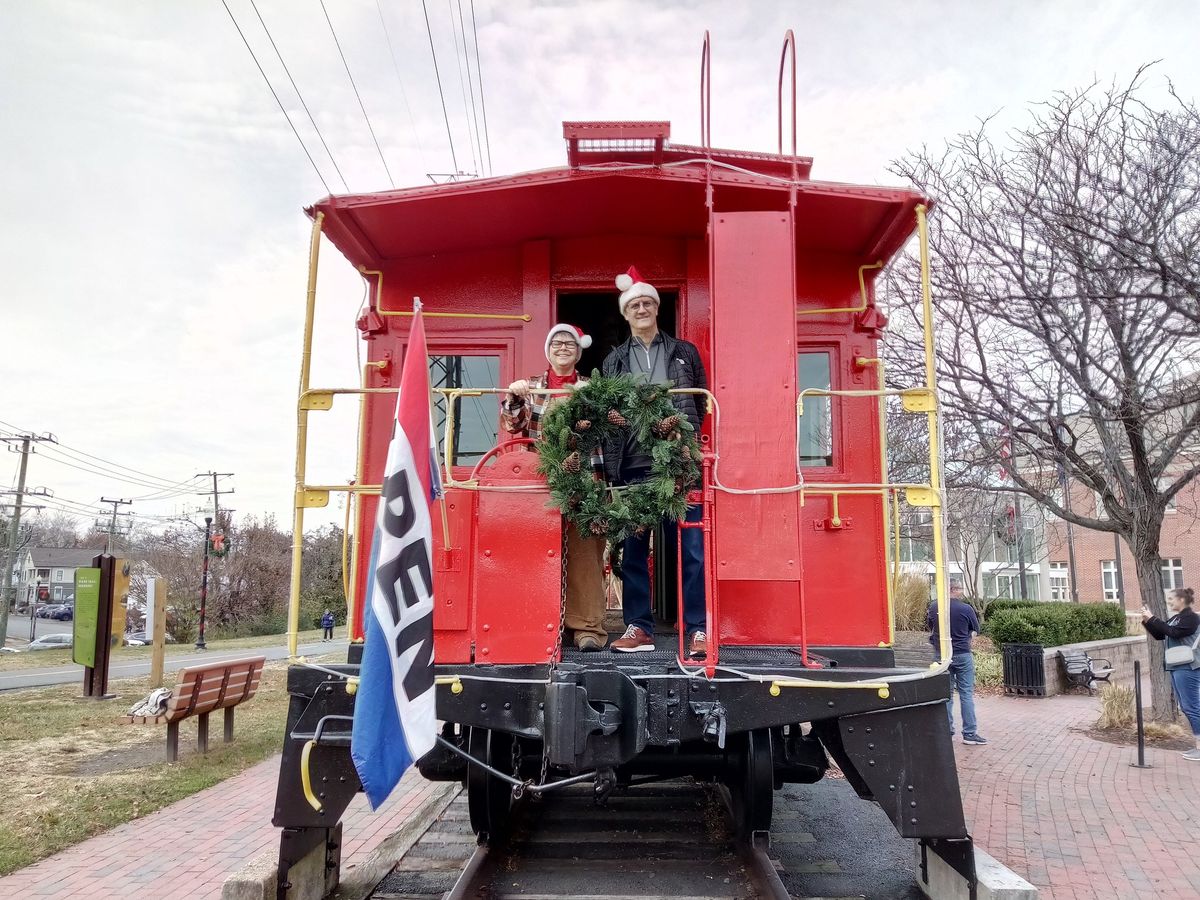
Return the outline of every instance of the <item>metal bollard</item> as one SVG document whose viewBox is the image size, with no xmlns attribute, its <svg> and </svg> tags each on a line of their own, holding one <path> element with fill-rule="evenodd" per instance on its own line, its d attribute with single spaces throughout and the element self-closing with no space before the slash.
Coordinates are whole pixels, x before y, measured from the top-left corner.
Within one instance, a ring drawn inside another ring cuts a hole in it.
<svg viewBox="0 0 1200 900">
<path fill-rule="evenodd" d="M 1137 728 L 1138 754 L 1137 762 L 1129 765 L 1136 768 L 1152 768 L 1153 766 L 1145 762 L 1145 746 L 1144 719 L 1142 703 L 1140 660 L 1134 660 L 1134 680 L 1135 708 Z"/>
</svg>

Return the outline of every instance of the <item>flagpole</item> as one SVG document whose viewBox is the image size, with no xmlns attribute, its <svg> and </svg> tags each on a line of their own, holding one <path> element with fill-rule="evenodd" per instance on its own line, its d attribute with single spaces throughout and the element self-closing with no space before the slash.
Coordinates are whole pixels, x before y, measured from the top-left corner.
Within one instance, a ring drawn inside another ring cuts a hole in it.
<svg viewBox="0 0 1200 900">
<path fill-rule="evenodd" d="M 444 488 L 440 493 L 440 506 L 443 534 L 443 549 L 447 550 L 451 548 L 450 532 L 449 527 L 446 495 Z M 414 318 L 422 309 L 422 303 L 419 297 L 413 296 L 413 308 Z M 425 366 L 427 385 L 427 391 L 432 397 L 432 388 L 428 374 L 428 359 Z M 446 471 L 446 478 L 450 478 L 450 473 Z M 447 403 L 452 402 L 448 397 Z M 432 415 L 430 424 L 432 429 Z"/>
</svg>

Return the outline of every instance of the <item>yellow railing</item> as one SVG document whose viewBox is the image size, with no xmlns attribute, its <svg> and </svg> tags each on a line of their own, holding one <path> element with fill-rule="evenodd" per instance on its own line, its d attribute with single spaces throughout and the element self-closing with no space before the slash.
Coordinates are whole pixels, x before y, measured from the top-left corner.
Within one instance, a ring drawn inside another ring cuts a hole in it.
<svg viewBox="0 0 1200 900">
<path fill-rule="evenodd" d="M 884 540 L 888 541 L 888 500 L 891 496 L 892 570 L 888 588 L 889 624 L 899 569 L 900 524 L 898 492 L 903 491 L 908 504 L 932 509 L 936 604 L 939 612 L 939 643 L 942 662 L 931 665 L 928 672 L 876 680 L 839 682 L 756 675 L 754 679 L 770 683 L 770 696 L 778 696 L 782 687 L 824 687 L 844 689 L 874 689 L 887 696 L 888 684 L 945 672 L 950 659 L 941 468 L 941 436 L 935 365 L 926 208 L 922 204 L 916 208 L 919 243 L 925 374 L 924 386 L 902 389 L 885 389 L 882 361 L 871 359 L 856 360 L 860 365 L 878 364 L 880 376 L 877 390 L 841 390 L 803 389 L 797 396 L 797 424 L 803 415 L 804 400 L 809 397 L 880 397 L 881 482 L 872 484 L 805 483 L 797 464 L 797 484 L 783 487 L 737 489 L 720 484 L 718 472 L 719 453 L 714 453 L 713 488 L 731 493 L 799 492 L 802 504 L 806 495 L 830 495 L 835 520 L 839 517 L 840 496 L 871 493 L 880 496 L 884 511 Z M 298 656 L 299 605 L 304 509 L 327 506 L 330 492 L 347 492 L 347 518 L 351 500 L 359 494 L 379 494 L 379 484 L 363 484 L 363 447 L 365 432 L 365 395 L 396 393 L 398 388 L 366 388 L 367 369 L 383 365 L 375 361 L 364 366 L 362 387 L 314 390 L 310 387 L 311 353 L 318 263 L 323 214 L 318 212 L 312 226 L 298 401 L 292 556 L 288 617 L 288 648 L 293 660 Z M 360 407 L 356 481 L 345 485 L 310 485 L 305 482 L 308 412 L 332 409 L 333 399 L 338 394 L 360 395 Z M 926 483 L 888 483 L 887 479 L 885 399 L 890 396 L 899 396 L 906 412 L 927 414 L 929 426 L 930 481 Z M 441 389 L 447 404 L 443 454 L 446 487 L 478 488 L 476 481 L 453 481 L 454 433 L 459 398 L 503 393 L 505 388 L 484 389 Z M 867 305 L 864 271 L 882 266 L 877 262 L 858 267 L 862 307 L 801 310 L 801 314 L 865 311 Z M 348 595 L 357 583 L 358 552 L 356 546 L 351 554 L 349 583 L 343 582 Z M 719 430 L 720 408 L 714 395 L 706 390 L 694 389 L 682 392 L 705 394 Z M 440 315 L 485 318 L 529 319 L 521 316 L 446 313 Z M 382 295 L 382 272 L 364 269 L 362 274 L 378 276 L 377 299 Z M 381 315 L 405 315 L 378 309 Z M 347 599 L 351 617 L 355 605 Z"/>
</svg>

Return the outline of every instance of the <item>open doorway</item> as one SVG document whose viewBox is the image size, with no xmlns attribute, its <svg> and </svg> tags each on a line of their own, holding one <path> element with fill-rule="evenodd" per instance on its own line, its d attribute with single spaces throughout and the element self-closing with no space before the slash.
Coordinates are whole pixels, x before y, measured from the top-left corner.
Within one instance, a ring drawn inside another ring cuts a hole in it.
<svg viewBox="0 0 1200 900">
<path fill-rule="evenodd" d="M 559 292 L 557 298 L 557 321 L 578 326 L 593 338 L 592 346 L 583 352 L 577 368 L 584 375 L 590 376 L 593 370 L 599 370 L 604 359 L 613 348 L 630 337 L 628 324 L 620 313 L 614 291 L 594 292 Z M 674 550 L 675 531 L 669 529 L 665 540 L 663 529 L 655 529 L 653 548 L 663 548 L 661 563 L 657 551 L 652 549 L 652 601 L 656 623 L 665 630 L 675 623 L 677 616 L 677 577 Z M 676 334 L 678 291 L 661 291 L 658 324 L 660 330 L 672 335 Z"/>
<path fill-rule="evenodd" d="M 576 325 L 593 338 L 593 345 L 584 351 L 577 367 L 580 373 L 590 376 L 594 369 L 600 369 L 604 359 L 613 348 L 630 337 L 629 325 L 620 314 L 614 291 L 559 292 L 557 296 L 557 322 Z M 675 336 L 677 291 L 660 291 L 659 329 Z"/>
</svg>

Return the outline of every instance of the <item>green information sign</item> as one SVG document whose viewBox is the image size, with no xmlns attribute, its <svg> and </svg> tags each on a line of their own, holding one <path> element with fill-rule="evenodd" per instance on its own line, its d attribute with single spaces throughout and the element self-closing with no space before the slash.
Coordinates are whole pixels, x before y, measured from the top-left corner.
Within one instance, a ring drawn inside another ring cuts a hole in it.
<svg viewBox="0 0 1200 900">
<path fill-rule="evenodd" d="M 80 568 L 75 571 L 75 605 L 73 623 L 73 648 L 72 659 L 78 664 L 91 668 L 95 667 L 95 660 L 100 600 L 100 579 L 101 573 L 99 568 Z"/>
</svg>

